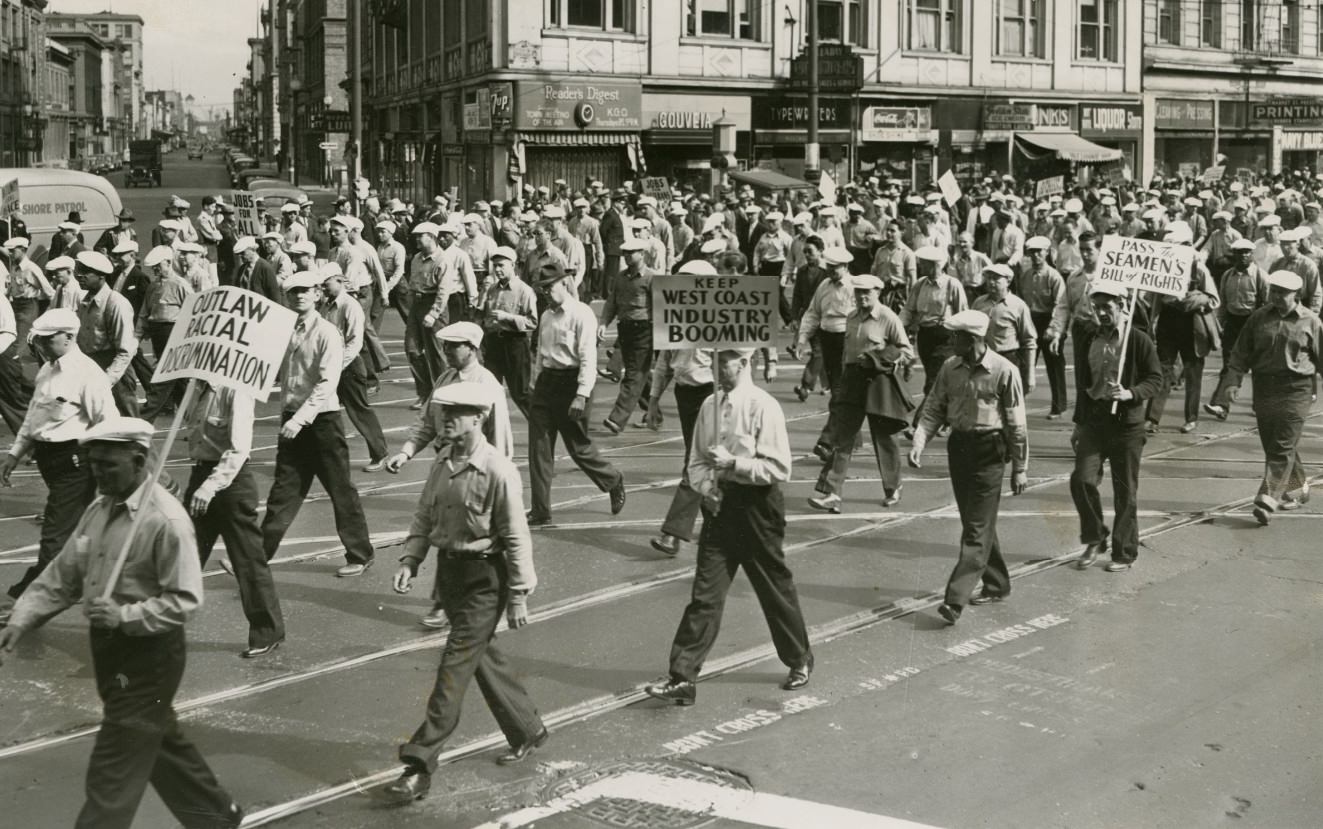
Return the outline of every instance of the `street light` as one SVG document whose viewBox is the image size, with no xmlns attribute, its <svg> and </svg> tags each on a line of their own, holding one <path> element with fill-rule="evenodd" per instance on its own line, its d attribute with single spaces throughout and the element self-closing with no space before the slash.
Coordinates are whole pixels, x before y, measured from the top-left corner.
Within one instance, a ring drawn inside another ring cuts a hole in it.
<svg viewBox="0 0 1323 829">
<path fill-rule="evenodd" d="M 298 156 L 299 152 L 298 135 L 298 123 L 299 119 L 298 102 L 299 94 L 303 88 L 302 80 L 297 77 L 292 77 L 288 84 L 292 100 L 291 137 L 291 150 L 290 154 L 292 173 L 292 182 L 295 187 L 299 186 Z"/>
<path fill-rule="evenodd" d="M 331 155 L 330 151 L 323 148 L 321 151 L 323 158 L 323 166 L 322 187 L 329 187 L 331 180 Z M 334 102 L 333 98 L 329 93 L 323 97 L 323 116 L 330 109 Z M 323 131 L 322 136 L 324 144 L 327 139 L 327 133 Z"/>
</svg>

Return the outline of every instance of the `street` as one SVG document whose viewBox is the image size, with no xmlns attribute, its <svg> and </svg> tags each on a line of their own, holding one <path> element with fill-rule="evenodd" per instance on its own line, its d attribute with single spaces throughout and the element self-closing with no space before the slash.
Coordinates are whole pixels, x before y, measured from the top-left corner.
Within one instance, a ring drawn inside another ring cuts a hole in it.
<svg viewBox="0 0 1323 829">
<path fill-rule="evenodd" d="M 1320 706 L 1323 570 L 1317 563 L 1317 508 L 1307 507 L 1260 528 L 1248 513 L 1264 461 L 1246 394 L 1225 423 L 1206 419 L 1192 435 L 1177 434 L 1178 414 L 1146 444 L 1139 501 L 1143 549 L 1131 572 L 1077 571 L 1078 525 L 1067 484 L 1073 461 L 1069 417 L 1049 422 L 1046 381 L 1029 397 L 1030 487 L 1022 497 L 1003 496 L 998 532 L 1016 581 L 1008 602 L 970 609 L 950 628 L 935 615 L 960 535 L 942 440 L 932 442 L 921 470 L 907 469 L 903 501 L 887 509 L 867 451 L 857 456 L 842 515 L 808 509 L 820 463 L 807 454 L 826 414 L 826 396 L 795 400 L 800 365 L 782 358 L 779 377 L 766 385 L 785 410 L 796 460 L 786 494 L 788 556 L 815 646 L 816 668 L 808 688 L 789 694 L 749 583 L 738 576 L 693 708 L 670 708 L 646 697 L 641 688 L 666 672 L 669 641 L 689 596 L 694 547 L 671 559 L 649 548 L 680 475 L 684 449 L 670 392 L 660 432 L 630 427 L 614 438 L 599 425 L 617 387 L 602 380 L 594 393 L 593 439 L 623 472 L 630 499 L 621 516 L 558 447 L 554 526 L 533 530 L 539 587 L 530 599 L 531 626 L 499 637 L 551 729 L 551 740 L 521 767 L 491 762 L 505 742 L 477 692 L 470 695 L 428 799 L 400 810 L 383 806 L 372 788 L 399 775 L 396 748 L 420 722 L 446 632 L 421 628 L 435 562 L 425 564 L 411 595 L 396 596 L 389 584 L 432 455 L 419 456 L 396 475 L 358 471 L 369 461 L 362 438 L 350 435 L 351 462 L 377 550 L 376 565 L 358 580 L 333 578 L 343 559 L 327 499 L 315 486 L 273 564 L 289 633 L 281 650 L 260 660 L 239 660 L 247 629 L 233 579 L 211 562 L 205 574 L 206 604 L 187 627 L 191 660 L 175 705 L 186 730 L 255 825 L 326 827 L 631 826 L 1070 826 L 1315 826 L 1323 806 Z M 82 615 L 72 610 L 24 638 L 1 672 L 0 805 L 10 826 L 68 826 L 76 811 L 99 714 Z M 13 580 L 34 557 L 45 489 L 34 466 L 22 466 L 0 497 L 0 572 Z M 119 190 L 146 239 L 170 193 L 193 202 L 230 189 L 219 157 L 190 162 L 179 152 L 167 156 L 163 188 Z M 416 417 L 399 316 L 389 312 L 382 335 L 394 363 L 373 403 L 393 450 Z M 274 402 L 259 406 L 252 461 L 262 495 L 270 485 L 280 410 Z M 1300 446 L 1306 465 L 1321 462 L 1323 435 L 1316 406 Z M 150 793 L 134 826 L 174 826 L 164 806 Z M 517 460 L 527 485 L 527 424 L 512 406 Z M 187 476 L 187 455 L 178 447 L 166 469 Z M 1210 358 L 1205 389 L 1222 364 Z"/>
</svg>

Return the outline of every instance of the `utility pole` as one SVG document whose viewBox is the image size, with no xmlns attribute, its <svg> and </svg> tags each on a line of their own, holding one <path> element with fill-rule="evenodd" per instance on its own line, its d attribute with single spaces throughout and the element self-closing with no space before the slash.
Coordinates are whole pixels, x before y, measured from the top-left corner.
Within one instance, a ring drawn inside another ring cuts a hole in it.
<svg viewBox="0 0 1323 829">
<path fill-rule="evenodd" d="M 821 176 L 819 136 L 819 71 L 818 24 L 817 3 L 812 0 L 806 4 L 807 13 L 809 85 L 808 90 L 808 136 L 805 148 L 804 179 L 816 185 Z"/>
<path fill-rule="evenodd" d="M 363 131 L 362 108 L 362 57 L 361 53 L 362 39 L 362 27 L 361 0 L 348 0 L 351 14 L 351 31 L 349 49 L 351 72 L 350 104 L 351 108 L 351 144 L 353 151 L 350 173 L 352 183 L 362 176 L 362 149 Z"/>
</svg>

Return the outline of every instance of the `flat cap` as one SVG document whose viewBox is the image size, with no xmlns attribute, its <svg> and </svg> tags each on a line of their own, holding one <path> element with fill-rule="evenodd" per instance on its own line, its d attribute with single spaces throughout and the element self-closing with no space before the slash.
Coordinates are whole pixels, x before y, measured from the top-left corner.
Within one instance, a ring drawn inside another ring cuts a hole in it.
<svg viewBox="0 0 1323 829">
<path fill-rule="evenodd" d="M 412 230 L 412 234 L 429 234 L 435 236 L 439 235 L 440 231 L 440 226 L 432 222 L 427 221 L 423 221 L 414 226 Z"/>
<path fill-rule="evenodd" d="M 723 213 L 715 213 L 705 218 L 702 231 L 704 234 L 723 227 L 725 222 Z"/>
<path fill-rule="evenodd" d="M 1299 242 L 1302 237 L 1297 227 L 1293 229 L 1284 229 L 1279 235 L 1279 242 Z"/>
<path fill-rule="evenodd" d="M 282 213 L 292 213 L 290 214 L 298 213 L 300 209 L 299 205 L 295 202 L 287 202 L 279 208 Z"/>
<path fill-rule="evenodd" d="M 452 342 L 467 343 L 476 348 L 480 347 L 483 337 L 483 331 L 481 327 L 472 322 L 463 321 L 450 324 L 437 331 L 435 335 L 436 339 L 443 342 Z"/>
<path fill-rule="evenodd" d="M 392 235 L 396 232 L 398 226 L 395 222 L 388 219 L 377 222 L 374 228 L 384 230 L 389 234 Z"/>
<path fill-rule="evenodd" d="M 407 212 L 408 208 L 399 198 L 393 198 L 388 201 L 386 210 L 391 213 Z"/>
<path fill-rule="evenodd" d="M 548 205 L 543 209 L 542 214 L 544 218 L 551 219 L 564 219 L 566 215 L 564 209 L 557 205 Z"/>
<path fill-rule="evenodd" d="M 21 247 L 26 249 L 31 245 L 28 238 L 16 236 L 8 239 L 4 242 L 3 247 L 8 250 L 12 250 Z"/>
<path fill-rule="evenodd" d="M 238 254 L 251 249 L 255 249 L 257 245 L 256 239 L 251 236 L 241 236 L 234 242 L 233 253 Z"/>
<path fill-rule="evenodd" d="M 457 221 L 453 215 L 443 224 L 439 226 L 437 230 L 438 234 L 448 234 L 454 236 L 459 236 L 464 234 L 463 225 Z"/>
<path fill-rule="evenodd" d="M 329 220 L 333 224 L 339 224 L 348 229 L 357 230 L 361 231 L 363 228 L 363 223 L 356 217 L 349 215 L 336 215 Z"/>
<path fill-rule="evenodd" d="M 95 251 L 82 251 L 76 255 L 76 263 L 90 270 L 106 275 L 111 275 L 114 271 L 114 266 L 105 255 Z"/>
<path fill-rule="evenodd" d="M 1121 207 L 1122 212 L 1137 212 L 1139 209 L 1139 205 L 1134 202 L 1129 202 Z"/>
<path fill-rule="evenodd" d="M 924 245 L 915 250 L 914 254 L 917 259 L 938 264 L 942 264 L 946 262 L 947 258 L 945 251 L 935 246 L 929 245 Z"/>
<path fill-rule="evenodd" d="M 1041 236 L 1035 236 L 1028 239 L 1024 244 L 1025 251 L 1034 250 L 1049 250 L 1051 247 L 1051 242 L 1047 237 Z"/>
<path fill-rule="evenodd" d="M 1283 270 L 1279 270 L 1271 273 L 1268 277 L 1268 286 L 1288 291 L 1299 291 L 1303 286 L 1303 281 L 1301 277 L 1293 271 Z"/>
<path fill-rule="evenodd" d="M 643 240 L 635 238 L 626 238 L 621 244 L 620 248 L 622 252 L 643 251 L 648 249 L 648 244 Z"/>
<path fill-rule="evenodd" d="M 710 262 L 700 259 L 694 259 L 681 265 L 677 272 L 681 274 L 712 276 L 717 276 L 716 268 Z"/>
<path fill-rule="evenodd" d="M 826 249 L 823 254 L 823 259 L 827 264 L 839 266 L 847 265 L 853 262 L 854 258 L 852 254 L 844 248 L 832 246 Z"/>
<path fill-rule="evenodd" d="M 49 310 L 37 317 L 33 322 L 30 331 L 35 336 L 47 336 L 57 333 L 66 333 L 76 335 L 79 331 L 81 326 L 79 318 L 75 312 L 68 309 L 59 308 Z"/>
<path fill-rule="evenodd" d="M 792 224 L 796 226 L 804 225 L 808 225 L 812 223 L 813 219 L 812 215 L 807 212 L 801 212 L 796 214 L 792 220 Z"/>
<path fill-rule="evenodd" d="M 277 231 L 270 231 L 263 234 L 260 238 L 265 241 L 274 241 L 281 244 L 284 240 L 283 234 Z"/>
<path fill-rule="evenodd" d="M 476 213 L 468 213 L 463 216 L 462 221 L 463 224 L 476 223 L 481 223 L 485 221 L 484 217 Z"/>
<path fill-rule="evenodd" d="M 74 260 L 67 256 L 59 256 L 48 260 L 45 266 L 46 271 L 50 271 L 66 269 L 72 270 L 75 266 Z"/>
<path fill-rule="evenodd" d="M 727 249 L 728 245 L 727 241 L 723 238 L 716 238 L 702 242 L 700 249 L 703 254 L 712 254 L 720 252 Z"/>
<path fill-rule="evenodd" d="M 1149 220 L 1165 218 L 1166 214 L 1165 211 L 1160 208 L 1154 207 L 1147 210 L 1142 214 L 1141 218 L 1147 221 Z"/>
<path fill-rule="evenodd" d="M 136 444 L 145 448 L 150 448 L 154 430 L 154 426 L 148 421 L 137 418 L 115 416 L 110 417 L 91 427 L 77 439 L 80 445 L 101 442 Z"/>
<path fill-rule="evenodd" d="M 517 254 L 510 246 L 500 246 L 495 249 L 491 255 L 491 259 L 501 258 L 513 261 L 517 261 Z"/>
<path fill-rule="evenodd" d="M 1069 213 L 1078 213 L 1083 211 L 1084 206 L 1081 200 L 1077 198 L 1066 199 L 1063 205 L 1064 209 Z"/>
<path fill-rule="evenodd" d="M 174 219 L 165 219 L 157 223 L 158 228 L 178 232 L 182 231 L 182 224 Z"/>
<path fill-rule="evenodd" d="M 885 286 L 881 279 L 874 275 L 870 274 L 859 274 L 850 277 L 850 285 L 853 290 L 883 290 Z"/>
<path fill-rule="evenodd" d="M 1281 224 L 1281 218 L 1275 214 L 1269 214 L 1258 221 L 1258 227 L 1279 227 Z"/>
<path fill-rule="evenodd" d="M 77 223 L 69 221 L 63 221 L 57 226 L 59 230 L 66 230 L 76 232 L 81 231 L 81 226 Z"/>
<path fill-rule="evenodd" d="M 282 287 L 286 291 L 301 289 L 321 288 L 329 274 L 316 270 L 296 272 L 285 280 Z"/>
<path fill-rule="evenodd" d="M 1190 244 L 1193 240 L 1193 231 L 1187 222 L 1172 222 L 1166 229 L 1164 234 L 1163 241 L 1178 244 Z"/>
<path fill-rule="evenodd" d="M 576 208 L 581 207 L 590 207 L 591 204 L 586 198 L 580 197 L 573 200 L 572 206 Z"/>
<path fill-rule="evenodd" d="M 1255 251 L 1255 243 L 1251 240 L 1242 238 L 1231 243 L 1230 249 L 1234 251 Z"/>
<path fill-rule="evenodd" d="M 949 330 L 957 332 L 966 332 L 979 337 L 986 336 L 989 323 L 989 318 L 985 313 L 971 309 L 954 314 L 943 322 L 943 327 Z"/>
<path fill-rule="evenodd" d="M 1120 298 L 1126 297 L 1129 290 L 1122 285 L 1112 282 L 1105 282 L 1101 281 L 1094 284 L 1090 290 L 1090 296 L 1106 296 Z"/>
<path fill-rule="evenodd" d="M 153 267 L 159 264 L 173 261 L 175 253 L 174 249 L 169 246 L 161 245 L 151 249 L 144 258 L 143 263 L 144 267 Z"/>
<path fill-rule="evenodd" d="M 1229 220 L 1233 217 L 1230 212 L 1223 210 L 1218 210 L 1213 213 L 1211 217 L 1214 220 L 1222 219 Z"/>
<path fill-rule="evenodd" d="M 653 227 L 653 222 L 649 219 L 640 217 L 634 219 L 629 223 L 632 228 L 637 229 L 646 229 L 651 230 Z"/>
<path fill-rule="evenodd" d="M 998 263 L 984 267 L 981 273 L 984 277 L 989 276 L 999 278 L 1014 279 L 1014 271 L 1010 266 L 1002 263 Z"/>
<path fill-rule="evenodd" d="M 309 240 L 303 240 L 290 245 L 287 249 L 288 253 L 302 255 L 315 256 L 317 252 L 316 245 Z"/>
<path fill-rule="evenodd" d="M 563 265 L 555 261 L 550 261 L 543 264 L 540 269 L 538 275 L 538 285 L 541 287 L 546 287 L 560 281 L 565 278 L 568 274 Z"/>
<path fill-rule="evenodd" d="M 468 408 L 480 411 L 490 410 L 495 401 L 495 388 L 487 383 L 468 381 L 442 385 L 436 388 L 431 395 L 431 402 L 444 407 Z"/>
<path fill-rule="evenodd" d="M 193 242 L 177 242 L 173 248 L 180 253 L 196 253 L 200 254 L 205 253 L 205 248 L 200 244 Z"/>
</svg>

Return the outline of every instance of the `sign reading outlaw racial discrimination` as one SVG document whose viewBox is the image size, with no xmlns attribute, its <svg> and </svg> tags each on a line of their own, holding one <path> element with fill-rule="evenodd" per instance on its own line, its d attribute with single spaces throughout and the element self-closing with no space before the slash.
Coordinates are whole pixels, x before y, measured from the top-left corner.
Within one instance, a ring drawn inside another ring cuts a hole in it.
<svg viewBox="0 0 1323 829">
<path fill-rule="evenodd" d="M 264 402 L 272 390 L 296 320 L 294 312 L 255 293 L 234 287 L 224 286 L 187 296 L 152 379 L 156 383 L 185 378 L 193 378 L 247 392 Z"/>
<path fill-rule="evenodd" d="M 674 350 L 689 348 L 756 348 L 773 345 L 778 309 L 779 279 L 748 275 L 696 276 L 691 274 L 655 275 L 652 282 L 653 306 L 653 349 Z"/>
<path fill-rule="evenodd" d="M 1192 279 L 1194 266 L 1193 259 L 1194 251 L 1191 247 L 1114 235 L 1103 236 L 1099 252 L 1099 282 L 1119 285 L 1125 288 L 1183 297 Z"/>
</svg>

